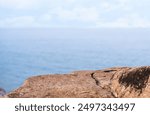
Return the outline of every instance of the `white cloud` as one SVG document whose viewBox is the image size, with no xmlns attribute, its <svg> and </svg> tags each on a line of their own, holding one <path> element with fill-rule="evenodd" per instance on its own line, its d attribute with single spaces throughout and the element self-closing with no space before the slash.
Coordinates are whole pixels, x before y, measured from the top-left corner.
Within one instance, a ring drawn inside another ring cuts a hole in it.
<svg viewBox="0 0 150 115">
<path fill-rule="evenodd" d="M 35 21 L 33 17 L 31 16 L 22 16 L 20 17 L 8 18 L 1 20 L 0 21 L 0 27 L 29 27 L 33 25 Z"/>
<path fill-rule="evenodd" d="M 75 0 L 0 0 L 0 7 L 12 9 L 31 9 L 43 7 L 44 8 L 48 8 L 55 7 L 60 5 L 64 5 L 66 6 L 71 4 L 75 2 Z"/>
<path fill-rule="evenodd" d="M 73 3 L 77 0 L 63 0 L 67 3 Z"/>
<path fill-rule="evenodd" d="M 49 21 L 47 22 L 51 21 L 52 17 L 52 16 L 48 14 L 45 14 L 41 16 L 40 15 L 39 20 L 43 22 L 46 22 Z"/>
<path fill-rule="evenodd" d="M 49 27 L 52 25 L 48 25 L 52 23 L 51 20 L 52 19 L 50 15 L 46 14 L 43 15 L 39 16 L 40 17 L 28 16 L 22 16 L 9 18 L 3 19 L 0 20 L 0 27 L 9 28 L 9 27 L 11 28 L 15 27 L 13 28 L 19 28 L 19 27 L 23 28 L 26 27 L 24 28 L 29 27 Z"/>
<path fill-rule="evenodd" d="M 134 27 L 147 28 L 149 28 L 150 26 L 150 20 L 145 19 L 141 18 L 140 18 L 133 20 L 132 25 Z"/>
<path fill-rule="evenodd" d="M 0 7 L 12 9 L 29 9 L 34 7 L 32 6 L 38 5 L 36 4 L 40 1 L 38 0 L 0 0 Z"/>
<path fill-rule="evenodd" d="M 104 2 L 103 0 L 100 4 L 100 7 L 104 9 L 103 10 L 107 11 L 108 12 L 115 11 L 113 10 L 118 10 L 127 11 L 131 9 L 130 7 L 130 3 L 129 0 L 114 0 L 114 2 L 109 2 L 104 0 Z"/>
<path fill-rule="evenodd" d="M 60 20 L 64 20 L 68 21 L 66 20 L 79 21 L 83 21 L 88 22 L 88 21 L 90 22 L 98 20 L 99 16 L 99 12 L 94 8 L 90 7 L 92 8 L 84 8 L 86 7 L 81 8 L 77 7 L 79 8 L 68 9 L 68 10 L 61 8 L 54 9 L 54 10 L 50 12 L 52 15 L 57 16 Z"/>
<path fill-rule="evenodd" d="M 112 28 L 149 28 L 150 26 L 150 21 L 146 19 L 140 17 L 137 15 L 133 14 L 128 16 L 118 18 L 115 20 L 110 22 L 102 21 L 97 22 L 97 27 L 101 27 Z"/>
<path fill-rule="evenodd" d="M 87 25 L 90 21 L 91 22 L 95 25 L 93 26 L 86 25 L 88 26 L 86 27 L 108 28 L 149 28 L 150 26 L 150 21 L 144 18 L 139 17 L 137 14 L 133 14 L 127 15 L 123 17 L 117 18 L 114 20 L 110 21 L 106 21 L 98 17 L 100 16 L 96 13 L 93 13 L 96 11 L 92 9 L 88 11 L 88 14 L 86 14 L 86 10 L 85 9 L 81 9 L 84 11 L 80 12 L 82 10 L 76 9 L 74 9 L 71 11 L 60 10 L 53 12 L 53 15 L 57 15 L 59 20 L 70 20 L 74 21 L 78 20 L 80 21 L 87 22 Z M 22 16 L 18 17 L 8 18 L 1 20 L 0 21 L 0 27 L 36 27 L 55 27 L 55 26 L 59 27 L 60 26 L 56 24 L 57 23 L 53 24 L 52 18 L 52 14 L 45 14 L 38 17 L 28 16 Z M 69 25 L 66 25 L 66 27 L 69 27 Z"/>
<path fill-rule="evenodd" d="M 125 28 L 132 27 L 150 27 L 150 16 L 148 15 L 149 7 L 146 5 L 150 2 L 147 0 L 140 1 L 136 0 L 133 1 L 129 0 L 0 0 L 0 12 L 2 12 L 1 16 L 0 17 L 0 27 L 48 27 L 52 26 L 63 27 L 61 26 L 67 27 L 79 25 L 79 27 L 85 26 L 88 27 L 121 27 Z M 144 9 L 142 6 L 147 6 L 147 9 L 143 10 Z M 7 13 L 3 13 L 5 12 L 5 9 Z M 146 12 L 147 10 L 147 14 L 146 16 Z M 8 17 L 13 17 L 11 18 Z"/>
</svg>

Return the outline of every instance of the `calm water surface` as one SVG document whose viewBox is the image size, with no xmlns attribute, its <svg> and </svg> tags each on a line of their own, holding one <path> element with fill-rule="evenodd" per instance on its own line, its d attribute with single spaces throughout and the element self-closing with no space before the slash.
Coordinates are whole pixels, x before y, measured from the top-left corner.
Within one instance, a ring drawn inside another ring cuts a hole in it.
<svg viewBox="0 0 150 115">
<path fill-rule="evenodd" d="M 22 84 L 24 80 L 31 76 L 45 74 L 62 73 L 66 73 L 77 70 L 90 70 L 101 69 L 109 67 L 118 66 L 135 66 L 150 65 L 150 29 L 0 29 L 0 87 L 4 88 L 8 92 L 18 87 Z"/>
</svg>

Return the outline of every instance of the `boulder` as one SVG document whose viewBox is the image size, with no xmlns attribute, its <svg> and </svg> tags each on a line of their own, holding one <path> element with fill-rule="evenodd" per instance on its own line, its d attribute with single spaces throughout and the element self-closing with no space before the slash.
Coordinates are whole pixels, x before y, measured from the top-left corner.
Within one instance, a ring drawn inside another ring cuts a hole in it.
<svg viewBox="0 0 150 115">
<path fill-rule="evenodd" d="M 26 80 L 22 86 L 6 95 L 8 96 L 6 97 L 15 98 L 141 98 L 145 97 L 146 98 L 150 97 L 150 68 L 149 66 L 145 66 L 143 67 L 117 67 L 94 71 L 79 71 L 73 72 L 69 74 L 57 74 L 43 75 L 31 77 Z"/>
</svg>

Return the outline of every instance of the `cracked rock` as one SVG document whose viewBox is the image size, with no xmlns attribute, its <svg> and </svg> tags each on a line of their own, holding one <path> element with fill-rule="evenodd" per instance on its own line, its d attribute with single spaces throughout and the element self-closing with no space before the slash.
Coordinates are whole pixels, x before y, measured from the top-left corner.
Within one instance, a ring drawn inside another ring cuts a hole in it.
<svg viewBox="0 0 150 115">
<path fill-rule="evenodd" d="M 63 74 L 45 75 L 37 76 L 28 78 L 24 83 L 22 86 L 6 95 L 7 97 L 14 98 L 128 98 L 132 97 L 137 98 L 146 97 L 146 98 L 150 97 L 150 69 L 149 65 L 144 67 L 134 67 L 132 68 L 128 67 L 124 67 L 110 68 L 102 70 L 92 71 L 79 71 L 73 72 L 69 74 Z"/>
</svg>

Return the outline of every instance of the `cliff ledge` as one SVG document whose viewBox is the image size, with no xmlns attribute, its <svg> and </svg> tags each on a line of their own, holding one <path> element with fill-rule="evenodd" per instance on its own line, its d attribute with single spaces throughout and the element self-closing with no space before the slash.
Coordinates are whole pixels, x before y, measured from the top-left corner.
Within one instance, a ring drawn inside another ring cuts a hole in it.
<svg viewBox="0 0 150 115">
<path fill-rule="evenodd" d="M 69 74 L 63 74 L 45 75 L 37 76 L 28 78 L 21 87 L 13 91 L 6 95 L 7 97 L 14 98 L 133 98 L 146 98 L 150 97 L 150 66 L 145 66 L 143 67 L 132 67 L 134 68 L 126 67 L 118 67 L 101 70 L 93 71 L 79 71 L 73 72 Z"/>
</svg>

